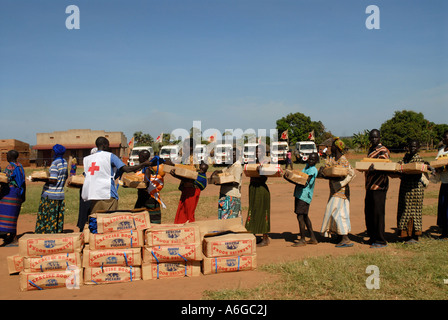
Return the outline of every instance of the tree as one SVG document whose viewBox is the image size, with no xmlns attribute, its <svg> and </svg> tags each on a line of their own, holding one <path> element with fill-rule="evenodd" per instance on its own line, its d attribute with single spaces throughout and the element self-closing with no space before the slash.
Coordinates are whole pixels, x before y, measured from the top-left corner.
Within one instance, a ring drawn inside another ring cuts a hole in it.
<svg viewBox="0 0 448 320">
<path fill-rule="evenodd" d="M 151 146 L 154 142 L 154 141 L 153 137 L 149 134 L 143 134 L 142 131 L 138 131 L 133 134 L 134 139 L 134 146 Z"/>
<path fill-rule="evenodd" d="M 353 134 L 353 138 L 352 139 L 353 144 L 360 148 L 361 150 L 365 152 L 369 147 L 370 143 L 369 136 L 370 132 L 369 130 L 365 130 L 362 132 L 360 132 Z"/>
<path fill-rule="evenodd" d="M 299 141 L 304 141 L 308 140 L 309 135 L 314 129 L 314 135 L 316 144 L 317 144 L 323 141 L 325 136 L 323 135 L 326 133 L 324 125 L 319 121 L 312 121 L 311 118 L 299 112 L 293 114 L 291 113 L 284 117 L 276 121 L 276 128 L 278 131 L 278 139 L 284 131 L 288 130 L 289 143 L 294 144 Z"/>
<path fill-rule="evenodd" d="M 382 143 L 391 150 L 403 150 L 411 139 L 416 139 L 423 145 L 429 146 L 434 139 L 436 139 L 436 132 L 434 129 L 434 124 L 425 119 L 423 114 L 408 110 L 404 110 L 400 111 L 395 111 L 394 116 L 382 124 L 380 128 Z"/>
</svg>

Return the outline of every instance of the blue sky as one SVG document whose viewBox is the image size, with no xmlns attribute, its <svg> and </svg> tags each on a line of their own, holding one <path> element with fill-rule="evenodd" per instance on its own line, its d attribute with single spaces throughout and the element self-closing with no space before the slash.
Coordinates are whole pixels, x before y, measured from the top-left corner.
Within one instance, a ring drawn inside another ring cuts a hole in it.
<svg viewBox="0 0 448 320">
<path fill-rule="evenodd" d="M 32 144 L 36 144 L 36 133 L 79 128 L 124 132 L 129 140 L 135 131 L 142 131 L 155 137 L 162 132 L 168 133 L 177 128 L 189 129 L 195 120 L 201 122 L 201 129 L 274 129 L 276 120 L 290 113 L 301 112 L 324 124 L 334 135 L 345 136 L 364 130 L 378 127 L 396 111 L 405 109 L 422 112 L 429 121 L 448 124 L 448 0 L 343 0 L 339 1 L 299 0 L 88 0 L 18 1 L 0 0 L 0 139 L 15 138 Z M 370 30 L 365 27 L 367 5 L 376 5 L 380 10 L 380 30 Z M 68 30 L 65 25 L 68 5 L 77 5 L 80 11 L 80 30 Z"/>
</svg>

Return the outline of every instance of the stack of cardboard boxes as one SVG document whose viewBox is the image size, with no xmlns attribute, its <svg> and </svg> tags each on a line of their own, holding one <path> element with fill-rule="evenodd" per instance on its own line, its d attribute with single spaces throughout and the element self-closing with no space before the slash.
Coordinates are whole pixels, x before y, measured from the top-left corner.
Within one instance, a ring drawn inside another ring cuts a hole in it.
<svg viewBox="0 0 448 320">
<path fill-rule="evenodd" d="M 145 246 L 143 250 L 143 255 L 142 274 L 143 280 L 190 276 L 199 276 L 201 272 L 201 262 L 203 257 L 201 247 L 201 238 L 198 225 L 187 223 L 185 224 L 168 224 L 152 225 L 150 229 L 145 230 Z"/>
<path fill-rule="evenodd" d="M 149 213 L 145 210 L 132 210 L 128 211 L 120 211 L 109 213 L 96 212 L 89 217 L 88 242 L 83 252 L 84 284 L 94 284 L 126 282 L 141 280 L 141 250 L 144 244 L 143 231 L 150 227 Z"/>
<path fill-rule="evenodd" d="M 19 239 L 19 255 L 11 259 L 17 263 L 13 267 L 19 270 L 21 269 L 19 277 L 20 287 L 20 291 L 37 290 L 69 286 L 78 287 L 82 282 L 82 267 L 81 254 L 84 244 L 84 240 L 83 233 L 73 233 L 63 234 L 26 234 Z"/>
<path fill-rule="evenodd" d="M 230 272 L 252 270 L 256 269 L 256 238 L 252 233 L 248 233 L 242 224 L 240 218 L 232 218 L 234 219 L 204 221 L 194 222 L 200 227 L 203 240 L 203 251 L 204 257 L 202 263 L 202 273 L 206 275 L 225 272 Z"/>
</svg>

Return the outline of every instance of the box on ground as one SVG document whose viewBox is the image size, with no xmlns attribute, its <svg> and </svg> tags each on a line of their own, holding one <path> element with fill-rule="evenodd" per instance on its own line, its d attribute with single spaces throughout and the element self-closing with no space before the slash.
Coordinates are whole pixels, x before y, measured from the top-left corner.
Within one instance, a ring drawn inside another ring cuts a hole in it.
<svg viewBox="0 0 448 320">
<path fill-rule="evenodd" d="M 256 269 L 257 265 L 256 255 L 246 255 L 242 256 L 236 256 L 218 257 L 214 257 L 210 258 L 205 256 L 202 262 L 202 271 L 204 275 L 219 273 L 228 272 L 247 271 Z"/>
<path fill-rule="evenodd" d="M 81 252 L 74 252 L 72 253 L 47 255 L 31 257 L 24 257 L 23 262 L 23 272 L 40 272 L 60 270 L 66 270 L 69 265 L 74 266 L 81 268 L 82 266 Z"/>
<path fill-rule="evenodd" d="M 142 259 L 144 264 L 148 263 L 167 262 L 174 262 L 197 261 L 201 261 L 203 258 L 202 248 L 202 244 L 198 243 L 194 244 L 185 244 L 169 246 L 157 246 L 147 247 L 143 248 Z"/>
<path fill-rule="evenodd" d="M 46 234 L 26 234 L 19 238 L 19 255 L 24 256 L 34 256 L 47 255 L 61 253 L 67 253 L 80 252 L 84 245 L 84 234 L 80 232 L 76 232 L 72 233 Z"/>
<path fill-rule="evenodd" d="M 112 249 L 90 250 L 90 246 L 86 246 L 83 251 L 83 261 L 82 266 L 85 268 L 89 268 L 107 266 L 140 266 L 142 262 L 141 248 L 134 248 Z"/>
<path fill-rule="evenodd" d="M 203 252 L 206 257 L 238 256 L 243 255 L 252 255 L 256 253 L 256 240 L 255 236 L 251 233 L 233 233 L 222 235 L 209 237 L 205 237 L 203 241 Z"/>
<path fill-rule="evenodd" d="M 99 211 L 89 216 L 89 221 L 96 221 L 96 233 L 104 233 L 127 230 L 141 230 L 149 228 L 151 226 L 149 212 L 145 209 L 134 209 L 132 210 L 104 211 Z"/>
<path fill-rule="evenodd" d="M 147 280 L 167 278 L 176 278 L 187 277 L 200 276 L 201 272 L 201 261 L 189 261 L 185 262 L 167 262 L 144 264 L 142 266 L 142 279 Z"/>
<path fill-rule="evenodd" d="M 141 278 L 141 267 L 132 267 L 117 266 L 113 267 L 86 268 L 84 268 L 84 284 L 103 284 L 116 283 L 129 282 L 143 279 Z"/>
<path fill-rule="evenodd" d="M 91 233 L 89 235 L 89 244 L 90 250 L 114 249 L 131 248 L 142 247 L 144 244 L 143 230 L 124 230 L 122 231 L 118 231 L 106 233 L 97 234 Z"/>
<path fill-rule="evenodd" d="M 330 167 L 325 167 L 322 171 L 323 175 L 327 177 L 346 177 L 348 174 L 348 168 L 345 168 L 341 166 L 328 166 Z"/>
<path fill-rule="evenodd" d="M 200 243 L 201 239 L 199 230 L 199 226 L 190 223 L 176 225 L 170 224 L 166 225 L 162 224 L 158 225 L 153 224 L 150 228 L 145 230 L 145 245 L 149 247 L 153 246 L 174 245 Z"/>
<path fill-rule="evenodd" d="M 284 177 L 288 182 L 296 183 L 302 185 L 306 185 L 306 184 L 308 180 L 308 175 L 301 171 L 297 170 L 285 170 Z"/>
<path fill-rule="evenodd" d="M 189 223 L 189 225 L 195 225 L 199 227 L 200 234 L 202 238 L 206 236 L 216 235 L 229 232 L 237 233 L 240 232 L 247 232 L 247 230 L 242 224 L 242 218 L 231 218 L 229 219 L 222 219 L 202 220 Z"/>
<path fill-rule="evenodd" d="M 19 279 L 20 291 L 42 290 L 64 287 L 78 288 L 82 283 L 82 276 L 83 278 L 82 269 L 78 269 L 74 270 L 52 271 L 42 272 L 20 272 Z"/>
<path fill-rule="evenodd" d="M 9 274 L 12 274 L 20 272 L 23 270 L 23 262 L 24 256 L 22 256 L 17 254 L 12 256 L 7 256 L 7 260 L 8 270 Z"/>
</svg>

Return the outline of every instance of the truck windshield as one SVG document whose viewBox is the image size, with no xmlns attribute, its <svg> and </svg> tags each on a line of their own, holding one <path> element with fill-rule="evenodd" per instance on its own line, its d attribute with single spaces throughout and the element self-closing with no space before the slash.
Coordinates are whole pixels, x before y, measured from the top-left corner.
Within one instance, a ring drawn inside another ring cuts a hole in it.
<svg viewBox="0 0 448 320">
<path fill-rule="evenodd" d="M 138 155 L 141 150 L 132 150 L 131 156 L 138 156 Z"/>
<path fill-rule="evenodd" d="M 160 153 L 162 155 L 168 155 L 170 154 L 172 149 L 162 149 Z"/>
<path fill-rule="evenodd" d="M 310 144 L 303 144 L 305 145 L 300 145 L 300 149 L 303 150 L 312 150 L 314 149 L 314 145 Z"/>
</svg>

